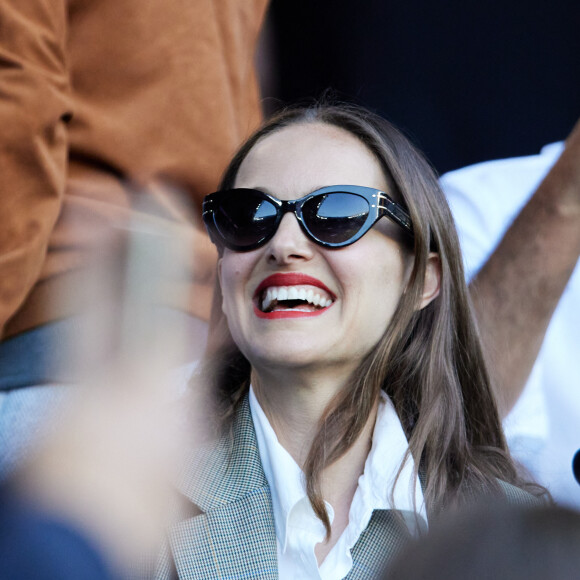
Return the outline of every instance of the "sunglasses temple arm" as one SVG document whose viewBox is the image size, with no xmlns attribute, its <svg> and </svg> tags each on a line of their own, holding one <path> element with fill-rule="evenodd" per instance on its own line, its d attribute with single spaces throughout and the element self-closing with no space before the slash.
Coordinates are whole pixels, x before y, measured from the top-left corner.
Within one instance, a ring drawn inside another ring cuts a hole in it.
<svg viewBox="0 0 580 580">
<path fill-rule="evenodd" d="M 412 235 L 413 231 L 411 220 L 407 212 L 398 204 L 385 196 L 381 195 L 380 200 L 382 203 L 381 207 L 395 222 Z"/>
</svg>

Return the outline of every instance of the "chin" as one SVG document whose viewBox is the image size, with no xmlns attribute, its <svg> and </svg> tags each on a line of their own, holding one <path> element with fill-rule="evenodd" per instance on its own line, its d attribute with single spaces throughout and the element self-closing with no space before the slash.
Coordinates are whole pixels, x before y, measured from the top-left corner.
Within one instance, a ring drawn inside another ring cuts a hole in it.
<svg viewBox="0 0 580 580">
<path fill-rule="evenodd" d="M 282 369 L 295 370 L 304 369 L 321 365 L 332 364 L 328 359 L 327 352 L 325 357 L 322 353 L 315 353 L 312 349 L 304 348 L 290 349 L 286 347 L 282 347 L 278 349 L 269 347 L 267 350 L 258 351 L 253 349 L 245 355 L 255 369 L 263 368 L 272 369 L 278 368 Z"/>
</svg>

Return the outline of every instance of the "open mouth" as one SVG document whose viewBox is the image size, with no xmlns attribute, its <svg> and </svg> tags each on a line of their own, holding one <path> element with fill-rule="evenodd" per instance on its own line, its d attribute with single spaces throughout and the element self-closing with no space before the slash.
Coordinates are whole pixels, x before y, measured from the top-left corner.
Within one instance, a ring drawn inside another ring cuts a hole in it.
<svg viewBox="0 0 580 580">
<path fill-rule="evenodd" d="M 326 292 L 320 288 L 307 285 L 293 285 L 291 286 L 270 286 L 261 291 L 257 297 L 257 306 L 261 312 L 266 313 L 283 311 L 304 312 L 315 312 L 323 310 L 329 307 L 333 302 L 333 298 Z"/>
</svg>

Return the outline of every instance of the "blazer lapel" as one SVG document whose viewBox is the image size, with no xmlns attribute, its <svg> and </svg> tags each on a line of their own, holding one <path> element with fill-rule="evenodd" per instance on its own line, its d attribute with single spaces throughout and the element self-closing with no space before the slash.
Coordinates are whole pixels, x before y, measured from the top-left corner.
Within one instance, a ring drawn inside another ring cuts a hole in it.
<svg viewBox="0 0 580 580">
<path fill-rule="evenodd" d="M 387 564 L 412 537 L 408 526 L 412 529 L 417 526 L 415 514 L 409 511 L 385 510 L 375 510 L 367 527 L 363 532 L 351 552 L 353 560 L 353 566 L 345 580 L 367 580 L 373 578 L 380 578 Z"/>
<path fill-rule="evenodd" d="M 278 579 L 277 550 L 274 521 L 270 491 L 262 468 L 247 396 L 234 421 L 232 437 L 224 437 L 215 444 L 195 456 L 188 465 L 183 481 L 182 492 L 202 513 L 179 523 L 172 528 L 170 535 L 170 543 L 176 570 L 180 579 L 194 579 L 205 580 L 222 578 L 267 579 Z"/>
</svg>

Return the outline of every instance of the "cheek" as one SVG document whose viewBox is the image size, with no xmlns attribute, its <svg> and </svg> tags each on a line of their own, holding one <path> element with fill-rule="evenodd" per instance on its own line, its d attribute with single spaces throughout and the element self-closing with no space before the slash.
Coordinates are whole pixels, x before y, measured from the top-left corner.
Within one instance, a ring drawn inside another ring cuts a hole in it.
<svg viewBox="0 0 580 580">
<path fill-rule="evenodd" d="M 222 310 L 225 315 L 228 316 L 231 306 L 232 299 L 235 292 L 236 267 L 234 260 L 226 255 L 218 263 L 218 276 L 222 293 Z"/>
<path fill-rule="evenodd" d="M 359 313 L 369 326 L 375 329 L 375 333 L 382 335 L 390 323 L 405 288 L 407 275 L 407 265 L 401 252 L 397 250 L 386 252 L 381 248 L 377 253 L 369 253 L 365 259 L 359 263 L 357 270 L 360 272 L 357 298 Z M 356 270 L 354 263 L 352 272 Z M 365 265 L 361 272 L 361 264 Z"/>
<path fill-rule="evenodd" d="M 218 263 L 218 275 L 222 293 L 222 310 L 226 316 L 231 315 L 235 312 L 236 306 L 245 300 L 244 290 L 252 269 L 253 260 L 248 260 L 248 254 L 235 253 L 227 251 Z"/>
</svg>

